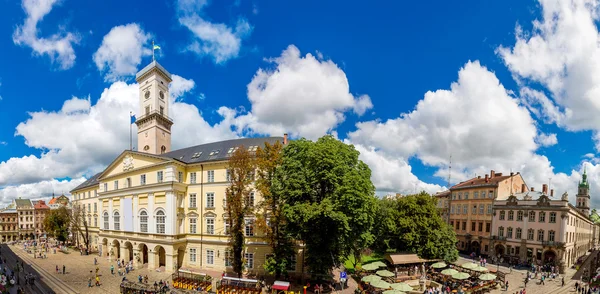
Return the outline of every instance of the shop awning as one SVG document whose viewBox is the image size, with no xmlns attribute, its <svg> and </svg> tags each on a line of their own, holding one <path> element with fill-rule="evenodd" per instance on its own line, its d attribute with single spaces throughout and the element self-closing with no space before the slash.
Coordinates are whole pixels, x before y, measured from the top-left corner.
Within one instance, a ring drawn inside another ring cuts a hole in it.
<svg viewBox="0 0 600 294">
<path fill-rule="evenodd" d="M 285 281 L 275 281 L 273 285 L 272 289 L 277 290 L 284 291 L 288 291 L 290 287 L 290 283 Z"/>
</svg>

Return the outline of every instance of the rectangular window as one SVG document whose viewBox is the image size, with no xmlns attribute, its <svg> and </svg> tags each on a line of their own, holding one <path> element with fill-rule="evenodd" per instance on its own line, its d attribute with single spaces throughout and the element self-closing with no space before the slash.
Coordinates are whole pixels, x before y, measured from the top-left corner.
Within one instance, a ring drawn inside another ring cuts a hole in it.
<svg viewBox="0 0 600 294">
<path fill-rule="evenodd" d="M 462 206 L 458 205 L 456 207 L 456 214 L 460 215 L 461 213 L 461 207 Z"/>
<path fill-rule="evenodd" d="M 197 198 L 196 193 L 191 193 L 189 196 L 189 208 L 197 208 Z"/>
<path fill-rule="evenodd" d="M 191 174 L 190 172 L 190 183 L 192 184 L 196 184 L 196 172 L 192 172 Z"/>
<path fill-rule="evenodd" d="M 164 107 L 162 106 L 161 105 L 159 109 L 160 115 L 164 115 Z"/>
<path fill-rule="evenodd" d="M 523 211 L 518 211 L 517 214 L 517 221 L 522 221 L 523 219 Z"/>
<path fill-rule="evenodd" d="M 498 230 L 498 236 L 500 237 L 504 237 L 504 228 L 502 227 L 501 226 Z"/>
<path fill-rule="evenodd" d="M 538 230 L 538 240 L 536 241 L 543 241 L 544 239 L 544 231 L 542 230 Z"/>
<path fill-rule="evenodd" d="M 232 181 L 231 180 L 230 176 L 231 177 L 230 171 L 228 168 L 226 171 L 226 181 L 228 182 Z"/>
<path fill-rule="evenodd" d="M 295 254 L 293 255 L 292 255 L 290 259 L 290 263 L 288 264 L 287 269 L 289 271 L 295 271 L 296 269 L 297 260 L 297 256 Z"/>
<path fill-rule="evenodd" d="M 461 200 L 462 198 L 462 192 L 459 192 L 458 195 L 458 200 Z"/>
<path fill-rule="evenodd" d="M 226 250 L 224 254 L 225 254 L 224 259 L 226 268 L 227 267 L 231 267 L 232 265 L 232 255 L 231 251 L 227 250 Z"/>
<path fill-rule="evenodd" d="M 532 210 L 529 214 L 529 222 L 535 222 L 535 212 L 533 211 Z"/>
<path fill-rule="evenodd" d="M 471 231 L 474 232 L 476 228 L 476 222 L 472 222 Z"/>
<path fill-rule="evenodd" d="M 108 185 L 109 184 L 105 183 L 102 185 L 104 186 L 104 190 L 105 192 L 108 191 Z"/>
<path fill-rule="evenodd" d="M 127 178 L 126 181 L 126 187 L 128 188 L 132 187 L 131 178 Z"/>
<path fill-rule="evenodd" d="M 555 241 L 555 232 L 553 231 L 549 231 L 548 237 L 548 241 Z"/>
<path fill-rule="evenodd" d="M 118 182 L 116 179 L 114 182 L 114 189 L 117 190 L 118 188 Z"/>
<path fill-rule="evenodd" d="M 520 255 L 520 247 L 518 246 L 516 247 L 515 248 L 515 255 L 518 256 Z"/>
<path fill-rule="evenodd" d="M 144 174 L 140 175 L 140 183 L 141 185 L 145 185 L 146 183 L 146 176 L 147 175 Z"/>
<path fill-rule="evenodd" d="M 206 259 L 206 263 L 209 265 L 214 265 L 214 250 L 208 249 L 206 253 L 207 253 Z"/>
<path fill-rule="evenodd" d="M 215 206 L 215 196 L 214 192 L 208 192 L 210 193 L 206 193 L 206 208 L 214 208 Z"/>
<path fill-rule="evenodd" d="M 505 211 L 500 211 L 499 218 L 499 220 L 504 220 L 505 218 Z"/>
<path fill-rule="evenodd" d="M 147 116 L 150 112 L 150 106 L 145 106 L 145 113 Z"/>
<path fill-rule="evenodd" d="M 464 199 L 467 200 L 469 199 L 469 192 L 464 192 Z"/>
<path fill-rule="evenodd" d="M 94 190 L 94 197 L 95 197 L 99 196 L 96 194 L 98 194 L 98 190 Z"/>
<path fill-rule="evenodd" d="M 450 226 L 454 228 L 454 221 L 450 221 Z"/>
<path fill-rule="evenodd" d="M 215 220 L 214 218 L 206 218 L 207 232 L 207 234 L 212 235 L 214 234 Z"/>
<path fill-rule="evenodd" d="M 491 225 L 490 223 L 486 223 L 486 232 L 488 232 L 489 234 Z"/>
<path fill-rule="evenodd" d="M 479 214 L 483 215 L 484 213 L 484 204 L 479 204 Z"/>
<path fill-rule="evenodd" d="M 462 223 L 462 230 L 465 231 L 466 231 L 466 223 L 464 220 Z"/>
<path fill-rule="evenodd" d="M 545 212 L 540 212 L 539 215 L 539 222 L 541 223 L 545 222 L 545 218 L 546 214 Z"/>
<path fill-rule="evenodd" d="M 245 265 L 247 269 L 252 269 L 254 264 L 254 254 L 252 253 L 245 253 L 246 264 Z"/>
<path fill-rule="evenodd" d="M 534 238 L 534 231 L 533 229 L 529 229 L 528 232 L 528 234 L 527 239 L 529 240 L 533 240 Z"/>
<path fill-rule="evenodd" d="M 456 200 L 456 196 L 458 196 L 456 194 L 458 193 L 455 192 L 453 193 L 452 194 L 452 200 Z"/>
<path fill-rule="evenodd" d="M 467 214 L 468 213 L 468 209 L 467 204 L 464 204 L 463 207 L 463 214 Z"/>
<path fill-rule="evenodd" d="M 483 224 L 481 221 L 478 226 L 478 231 L 481 232 L 483 231 Z"/>
<path fill-rule="evenodd" d="M 245 222 L 245 235 L 248 236 L 254 236 L 254 232 L 253 227 L 254 223 L 253 220 L 250 219 L 246 219 Z"/>
<path fill-rule="evenodd" d="M 178 181 L 179 183 L 183 183 L 184 178 L 183 176 L 183 172 L 179 171 L 178 174 Z"/>
<path fill-rule="evenodd" d="M 491 189 L 488 193 L 488 198 L 493 199 L 494 197 L 494 191 L 492 190 Z"/>
<path fill-rule="evenodd" d="M 477 205 L 475 205 L 477 204 L 473 205 L 472 210 L 472 214 L 477 214 Z"/>
<path fill-rule="evenodd" d="M 157 181 L 158 183 L 162 183 L 163 181 L 163 171 L 158 171 L 157 174 Z"/>
<path fill-rule="evenodd" d="M 98 226 L 97 221 L 98 221 L 97 217 L 94 217 L 94 227 L 97 227 Z"/>
<path fill-rule="evenodd" d="M 455 209 L 454 211 L 455 206 L 453 204 L 451 207 L 451 212 L 449 213 L 454 214 Z"/>
<path fill-rule="evenodd" d="M 230 219 L 226 218 L 224 220 L 224 231 L 225 235 L 229 235 L 230 233 L 231 222 Z"/>
<path fill-rule="evenodd" d="M 479 193 L 480 192 L 475 191 L 473 194 L 473 198 L 476 199 L 478 199 Z"/>
<path fill-rule="evenodd" d="M 253 207 L 254 205 L 255 198 L 254 193 L 255 192 L 250 192 L 246 199 L 246 206 L 249 207 Z"/>
<path fill-rule="evenodd" d="M 522 230 L 521 228 L 517 228 L 516 231 L 515 238 L 517 239 L 521 239 L 522 237 Z"/>
<path fill-rule="evenodd" d="M 196 234 L 197 224 L 197 219 L 195 218 L 191 218 L 189 219 L 190 223 L 190 233 L 192 234 Z"/>
<path fill-rule="evenodd" d="M 552 223 L 556 223 L 556 214 L 555 212 L 551 212 L 550 215 L 549 222 Z"/>
<path fill-rule="evenodd" d="M 215 178 L 214 180 L 214 170 L 211 170 L 207 171 L 207 182 L 210 183 L 214 182 Z"/>
<path fill-rule="evenodd" d="M 513 228 L 510 228 L 510 226 L 507 230 L 507 238 L 512 239 L 513 233 Z"/>
<path fill-rule="evenodd" d="M 190 248 L 190 262 L 196 262 L 196 249 L 194 248 Z"/>
</svg>

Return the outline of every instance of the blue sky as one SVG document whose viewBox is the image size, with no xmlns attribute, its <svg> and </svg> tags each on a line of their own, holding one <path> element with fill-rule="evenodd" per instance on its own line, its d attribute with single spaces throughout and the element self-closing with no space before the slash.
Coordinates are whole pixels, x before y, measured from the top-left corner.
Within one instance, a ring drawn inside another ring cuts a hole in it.
<svg viewBox="0 0 600 294">
<path fill-rule="evenodd" d="M 600 173 L 597 158 L 600 101 L 595 94 L 600 79 L 598 37 L 596 1 L 390 1 L 369 5 L 355 1 L 118 1 L 26 0 L 21 3 L 5 0 L 0 16 L 0 125 L 0 195 L 4 204 L 17 196 L 36 198 L 55 191 L 65 192 L 102 168 L 128 146 L 128 111 L 138 112 L 134 73 L 151 61 L 150 49 L 152 40 L 161 46 L 156 59 L 177 77 L 171 86 L 174 148 L 234 137 L 290 134 L 314 139 L 329 132 L 358 147 L 362 159 L 373 168 L 373 180 L 380 193 L 413 192 L 415 188 L 435 192 L 446 187 L 448 158 L 453 155 L 453 183 L 494 169 L 501 172 L 521 171 L 529 185 L 540 187 L 549 180 L 557 191 L 575 194 L 574 187 L 585 164 L 597 192 Z"/>
</svg>

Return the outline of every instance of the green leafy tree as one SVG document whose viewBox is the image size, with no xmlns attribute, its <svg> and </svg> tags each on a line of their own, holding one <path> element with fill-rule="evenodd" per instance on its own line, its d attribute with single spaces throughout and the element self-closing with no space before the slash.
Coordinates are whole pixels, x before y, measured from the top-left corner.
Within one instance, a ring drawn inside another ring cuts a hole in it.
<svg viewBox="0 0 600 294">
<path fill-rule="evenodd" d="M 241 278 L 245 262 L 243 256 L 245 240 L 244 233 L 245 225 L 245 221 L 244 217 L 248 214 L 253 212 L 253 203 L 249 203 L 251 190 L 251 185 L 253 180 L 255 164 L 253 155 L 243 146 L 239 146 L 233 153 L 228 161 L 229 169 L 230 185 L 226 190 L 227 203 L 226 210 L 229 216 L 230 226 L 230 240 L 232 264 L 233 271 Z"/>
<path fill-rule="evenodd" d="M 69 227 L 71 223 L 71 219 L 69 215 L 69 212 L 66 208 L 62 207 L 55 210 L 51 210 L 49 214 L 44 218 L 43 225 L 45 231 L 48 232 L 59 241 L 66 241 L 68 237 L 69 233 Z"/>
<path fill-rule="evenodd" d="M 453 230 L 447 223 L 443 221 L 436 208 L 436 199 L 423 191 L 422 193 L 393 199 L 383 199 L 379 201 L 377 216 L 377 226 L 375 230 L 378 240 L 383 240 L 376 248 L 380 251 L 392 250 L 400 252 L 415 252 L 422 258 L 437 259 L 443 259 L 449 262 L 455 261 L 458 257 L 456 246 L 457 239 Z"/>
<path fill-rule="evenodd" d="M 274 144 L 265 143 L 264 148 L 259 148 L 256 152 L 256 188 L 261 195 L 263 200 L 258 204 L 257 217 L 257 225 L 260 230 L 265 233 L 268 242 L 271 248 L 271 254 L 268 255 L 264 264 L 265 269 L 269 274 L 274 274 L 276 279 L 285 274 L 292 263 L 291 257 L 295 254 L 294 241 L 287 229 L 287 220 L 283 211 L 284 205 L 284 199 L 274 187 L 275 183 L 276 173 L 282 162 L 282 153 L 283 145 L 278 142 Z"/>
<path fill-rule="evenodd" d="M 288 228 L 295 238 L 304 242 L 306 252 L 305 261 L 314 277 L 330 274 L 332 268 L 339 266 L 349 254 L 355 254 L 370 245 L 374 239 L 371 231 L 373 226 L 376 203 L 373 184 L 370 179 L 371 172 L 368 166 L 358 159 L 359 153 L 352 145 L 347 145 L 331 136 L 325 136 L 314 142 L 304 139 L 293 141 L 283 150 L 283 159 L 280 167 L 276 173 L 277 183 L 276 188 L 278 194 L 285 198 L 284 214 L 288 222 Z"/>
</svg>

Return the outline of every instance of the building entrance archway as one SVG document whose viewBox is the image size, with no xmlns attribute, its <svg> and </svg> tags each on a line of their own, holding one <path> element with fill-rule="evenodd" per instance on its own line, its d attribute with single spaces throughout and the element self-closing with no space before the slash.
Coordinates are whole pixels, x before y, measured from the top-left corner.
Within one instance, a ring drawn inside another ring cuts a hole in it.
<svg viewBox="0 0 600 294">
<path fill-rule="evenodd" d="M 161 246 L 160 245 L 155 247 L 154 252 L 155 256 L 153 257 L 155 258 L 154 263 L 156 268 L 167 265 L 166 264 L 166 253 L 165 249 Z"/>
<path fill-rule="evenodd" d="M 552 250 L 546 250 L 543 254 L 543 263 L 545 264 L 550 263 L 552 264 L 556 262 L 557 253 Z"/>
<path fill-rule="evenodd" d="M 146 264 L 148 264 L 148 248 L 146 244 L 142 243 L 138 244 L 139 254 L 140 255 L 138 261 L 139 262 L 143 265 Z"/>
<path fill-rule="evenodd" d="M 475 253 L 477 257 L 478 256 L 479 256 L 481 252 L 481 244 L 477 241 L 472 241 L 471 244 L 471 251 Z"/>
<path fill-rule="evenodd" d="M 177 269 L 183 267 L 184 258 L 185 254 L 185 248 L 181 247 L 177 250 Z"/>
<path fill-rule="evenodd" d="M 119 259 L 121 258 L 120 249 L 120 244 L 118 240 L 113 240 L 112 244 L 113 248 L 111 250 L 111 256 L 116 258 Z"/>
<path fill-rule="evenodd" d="M 501 257 L 506 253 L 504 245 L 499 244 L 495 246 L 495 253 L 496 257 Z"/>
<path fill-rule="evenodd" d="M 124 246 L 125 250 L 125 254 L 124 258 L 126 261 L 130 261 L 133 260 L 133 245 L 129 242 L 125 242 Z"/>
</svg>

